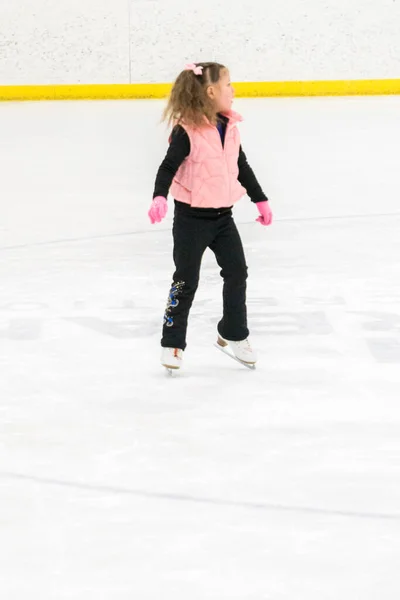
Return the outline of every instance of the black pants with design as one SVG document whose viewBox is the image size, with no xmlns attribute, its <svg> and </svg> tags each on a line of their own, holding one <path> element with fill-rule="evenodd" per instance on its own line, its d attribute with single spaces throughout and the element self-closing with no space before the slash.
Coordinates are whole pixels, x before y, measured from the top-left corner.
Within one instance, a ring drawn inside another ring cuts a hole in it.
<svg viewBox="0 0 400 600">
<path fill-rule="evenodd" d="M 232 216 L 231 208 L 213 209 L 192 208 L 188 205 L 175 201 L 175 210 L 173 228 L 173 237 L 174 245 L 173 256 L 176 269 L 166 308 L 161 346 L 186 349 L 186 335 L 189 312 L 198 286 L 202 257 L 207 247 L 212 250 L 220 267 L 223 280 L 223 316 L 218 325 L 218 332 L 228 340 L 239 341 L 248 337 L 246 301 L 246 290 L 247 268 L 242 243 Z"/>
</svg>

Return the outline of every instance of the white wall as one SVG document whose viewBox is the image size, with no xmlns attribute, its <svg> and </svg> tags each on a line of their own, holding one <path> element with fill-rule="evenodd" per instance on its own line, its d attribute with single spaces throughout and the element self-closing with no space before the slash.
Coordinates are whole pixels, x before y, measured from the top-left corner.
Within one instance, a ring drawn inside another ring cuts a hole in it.
<svg viewBox="0 0 400 600">
<path fill-rule="evenodd" d="M 0 248 L 56 240 L 133 232 L 154 232 L 153 250 L 165 251 L 157 232 L 171 230 L 173 212 L 171 195 L 167 220 L 152 228 L 147 215 L 157 171 L 167 149 L 169 129 L 159 121 L 165 101 L 96 102 L 0 103 Z M 245 197 L 235 206 L 235 221 L 253 228 L 254 235 L 269 240 L 271 235 L 284 246 L 291 239 L 279 223 L 288 219 L 300 232 L 306 219 L 338 219 L 344 234 L 355 225 L 350 216 L 399 214 L 400 180 L 398 176 L 398 141 L 400 137 L 400 96 L 377 97 L 237 99 L 234 108 L 245 117 L 240 129 L 243 148 L 273 208 L 276 226 L 266 230 L 255 223 L 257 208 Z M 364 236 L 362 224 L 368 222 L 359 216 L 357 231 Z M 18 257 L 12 267 L 18 280 Z M 319 236 L 320 226 L 316 220 L 314 232 Z M 356 254 L 359 240 L 354 237 L 354 250 Z M 339 227 L 337 245 L 339 253 L 341 244 Z M 106 253 L 101 259 L 103 267 L 108 261 Z M 398 256 L 400 256 L 400 236 L 398 236 Z M 378 229 L 383 222 L 376 216 Z M 374 237 L 370 237 L 370 243 L 376 246 Z M 371 225 L 364 234 L 370 236 Z M 85 251 L 91 252 L 90 242 Z"/>
<path fill-rule="evenodd" d="M 172 81 L 187 60 L 217 60 L 230 66 L 234 80 L 297 80 L 364 78 L 400 78 L 400 2 L 396 0 L 264 0 L 242 3 L 237 0 L 202 0 L 191 8 L 189 0 L 0 0 L 0 84 L 115 83 Z"/>
</svg>

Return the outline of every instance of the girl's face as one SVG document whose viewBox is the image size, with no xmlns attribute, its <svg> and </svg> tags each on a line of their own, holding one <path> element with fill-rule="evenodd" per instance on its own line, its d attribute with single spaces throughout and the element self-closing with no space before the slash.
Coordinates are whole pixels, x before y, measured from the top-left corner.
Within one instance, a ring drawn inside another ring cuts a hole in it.
<svg viewBox="0 0 400 600">
<path fill-rule="evenodd" d="M 208 89 L 208 93 L 210 97 L 213 101 L 215 105 L 216 113 L 222 112 L 227 112 L 231 109 L 234 97 L 234 90 L 231 84 L 230 78 L 230 74 L 228 70 L 224 70 L 221 74 L 219 81 L 215 84 L 210 85 Z"/>
</svg>

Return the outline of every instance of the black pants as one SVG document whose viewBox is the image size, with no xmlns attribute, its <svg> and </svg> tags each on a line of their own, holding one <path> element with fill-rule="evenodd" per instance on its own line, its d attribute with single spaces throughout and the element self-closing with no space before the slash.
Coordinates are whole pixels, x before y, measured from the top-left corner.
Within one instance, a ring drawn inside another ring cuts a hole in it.
<svg viewBox="0 0 400 600">
<path fill-rule="evenodd" d="M 215 209 L 206 209 L 192 208 L 188 205 L 175 201 L 175 210 L 173 228 L 174 251 L 173 256 L 176 269 L 166 307 L 161 345 L 167 347 L 186 348 L 186 336 L 188 316 L 198 285 L 202 257 L 207 247 L 213 251 L 219 264 L 224 282 L 223 289 L 223 316 L 218 325 L 218 330 L 222 337 L 234 341 L 239 341 L 248 337 L 246 301 L 246 289 L 247 269 L 241 240 L 232 216 L 231 208 Z"/>
</svg>

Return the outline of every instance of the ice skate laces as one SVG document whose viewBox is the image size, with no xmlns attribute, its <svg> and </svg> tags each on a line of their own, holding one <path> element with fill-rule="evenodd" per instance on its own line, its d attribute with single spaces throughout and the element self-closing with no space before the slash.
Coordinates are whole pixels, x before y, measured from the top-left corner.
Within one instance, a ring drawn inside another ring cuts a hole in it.
<svg viewBox="0 0 400 600">
<path fill-rule="evenodd" d="M 237 343 L 237 345 L 244 351 L 250 353 L 252 353 L 252 349 L 249 341 L 248 338 Z"/>
</svg>

